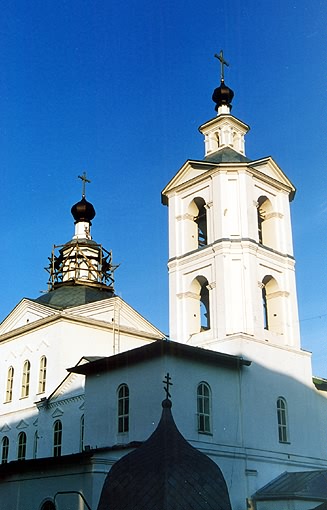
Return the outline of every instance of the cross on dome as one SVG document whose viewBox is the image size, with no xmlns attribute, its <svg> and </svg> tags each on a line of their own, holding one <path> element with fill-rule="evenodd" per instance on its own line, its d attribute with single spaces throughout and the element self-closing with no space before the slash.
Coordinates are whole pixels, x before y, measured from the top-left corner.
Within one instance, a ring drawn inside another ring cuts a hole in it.
<svg viewBox="0 0 327 510">
<path fill-rule="evenodd" d="M 169 386 L 171 386 L 174 384 L 171 382 L 171 378 L 168 372 L 167 373 L 165 376 L 164 381 L 161 381 L 165 384 L 164 389 L 166 393 L 166 399 L 171 398 L 171 395 L 169 391 Z"/>
<path fill-rule="evenodd" d="M 86 183 L 91 183 L 91 182 L 88 178 L 87 180 L 87 175 L 85 170 L 81 176 L 79 174 L 78 179 L 79 177 L 82 181 L 82 197 L 85 198 L 86 194 Z"/>
<path fill-rule="evenodd" d="M 221 65 L 221 81 L 224 81 L 224 65 L 229 66 L 229 63 L 224 59 L 223 55 L 223 51 L 222 49 L 218 55 L 217 53 L 213 56 L 216 58 L 220 61 Z"/>
</svg>

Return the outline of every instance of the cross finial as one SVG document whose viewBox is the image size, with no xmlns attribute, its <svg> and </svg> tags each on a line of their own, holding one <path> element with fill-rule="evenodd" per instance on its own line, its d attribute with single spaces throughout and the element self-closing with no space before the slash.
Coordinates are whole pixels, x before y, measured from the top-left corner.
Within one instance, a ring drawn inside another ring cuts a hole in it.
<svg viewBox="0 0 327 510">
<path fill-rule="evenodd" d="M 221 65 L 221 81 L 224 81 L 224 65 L 229 66 L 229 63 L 224 59 L 223 54 L 223 50 L 221 50 L 218 56 L 217 52 L 214 56 L 215 57 L 220 61 Z"/>
<path fill-rule="evenodd" d="M 85 170 L 81 176 L 79 174 L 78 179 L 79 177 L 82 181 L 83 182 L 82 187 L 82 198 L 85 198 L 86 189 L 86 183 L 91 183 L 91 181 L 87 179 L 87 176 Z"/>
<path fill-rule="evenodd" d="M 169 386 L 171 386 L 174 384 L 170 382 L 171 380 L 171 378 L 168 372 L 167 373 L 165 376 L 164 381 L 161 381 L 165 384 L 164 389 L 166 393 L 166 399 L 171 398 L 171 396 L 169 392 Z"/>
</svg>

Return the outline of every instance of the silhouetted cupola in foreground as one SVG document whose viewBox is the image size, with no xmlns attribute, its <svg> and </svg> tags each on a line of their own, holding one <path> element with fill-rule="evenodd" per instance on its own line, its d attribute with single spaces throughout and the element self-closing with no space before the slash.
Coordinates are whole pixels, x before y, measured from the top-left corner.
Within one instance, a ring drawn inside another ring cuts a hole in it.
<svg viewBox="0 0 327 510">
<path fill-rule="evenodd" d="M 108 474 L 103 487 L 97 510 L 223 510 L 231 510 L 230 500 L 227 487 L 222 473 L 218 466 L 208 457 L 189 444 L 177 429 L 171 411 L 172 403 L 167 397 L 162 403 L 163 409 L 161 419 L 155 431 L 140 447 L 125 456 L 115 463 Z"/>
</svg>

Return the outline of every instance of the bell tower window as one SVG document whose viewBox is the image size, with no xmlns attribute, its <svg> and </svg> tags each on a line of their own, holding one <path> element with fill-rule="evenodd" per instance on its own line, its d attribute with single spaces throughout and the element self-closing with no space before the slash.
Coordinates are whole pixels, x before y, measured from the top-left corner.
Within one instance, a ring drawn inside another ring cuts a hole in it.
<svg viewBox="0 0 327 510">
<path fill-rule="evenodd" d="M 199 276 L 194 279 L 190 287 L 190 293 L 188 305 L 188 316 L 189 334 L 195 334 L 206 331 L 210 329 L 210 301 L 208 283 L 207 279 L 203 276 Z"/>
<path fill-rule="evenodd" d="M 205 331 L 210 329 L 210 320 L 209 299 L 209 291 L 207 287 L 208 283 L 206 280 L 207 285 L 203 284 L 201 288 L 200 295 L 200 304 L 201 326 L 201 331 Z"/>
<path fill-rule="evenodd" d="M 262 295 L 263 317 L 264 329 L 279 334 L 283 334 L 283 318 L 282 293 L 279 288 L 277 281 L 270 275 L 266 275 L 262 281 Z"/>
<path fill-rule="evenodd" d="M 195 221 L 197 225 L 198 229 L 198 248 L 201 248 L 207 245 L 207 214 L 205 206 L 205 203 L 203 199 L 195 199 L 195 202 L 198 208 L 198 214 L 195 218 Z"/>
<path fill-rule="evenodd" d="M 276 227 L 277 229 L 276 220 L 276 213 L 273 212 L 273 207 L 271 201 L 265 196 L 259 196 L 257 203 L 257 217 L 258 239 L 259 244 L 267 246 L 276 249 Z"/>
</svg>

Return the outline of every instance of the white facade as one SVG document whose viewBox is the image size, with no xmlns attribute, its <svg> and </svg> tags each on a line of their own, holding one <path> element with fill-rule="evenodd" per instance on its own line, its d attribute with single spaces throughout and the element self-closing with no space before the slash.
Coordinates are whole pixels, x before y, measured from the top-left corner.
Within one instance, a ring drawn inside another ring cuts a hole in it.
<svg viewBox="0 0 327 510">
<path fill-rule="evenodd" d="M 143 441 L 153 432 L 159 420 L 163 378 L 168 371 L 173 381 L 173 413 L 177 426 L 186 439 L 218 463 L 227 481 L 233 510 L 244 510 L 252 505 L 256 491 L 285 471 L 327 469 L 327 447 L 325 427 L 327 421 L 326 380 L 318 391 L 312 379 L 311 354 L 301 349 L 289 202 L 295 194 L 295 188 L 271 157 L 250 161 L 245 155 L 245 136 L 250 127 L 231 115 L 228 105 L 218 108 L 218 116 L 199 127 L 205 142 L 205 158 L 201 161 L 187 161 L 164 189 L 163 196 L 169 212 L 169 259 L 170 341 L 164 340 L 161 332 L 112 292 L 111 254 L 92 241 L 90 228 L 95 212 L 84 196 L 74 211 L 75 231 L 73 238 L 51 259 L 50 278 L 52 289 L 43 300 L 23 299 L 0 325 L 0 386 L 3 392 L 0 415 L 1 473 L 5 480 L 0 486 L 0 510 L 9 510 L 2 502 L 11 502 L 10 510 L 45 510 L 45 501 L 57 504 L 56 495 L 59 491 L 79 490 L 95 510 L 105 476 L 113 463 L 138 442 Z M 309 500 L 293 508 L 311 510 L 313 501 Z M 275 508 L 271 503 L 259 501 L 258 509 L 267 510 Z M 80 500 L 68 503 L 81 510 L 86 508 Z M 94 295 L 82 300 L 80 291 Z M 15 462 L 20 456 L 26 464 Z M 200 400 L 206 410 L 200 411 Z"/>
</svg>

